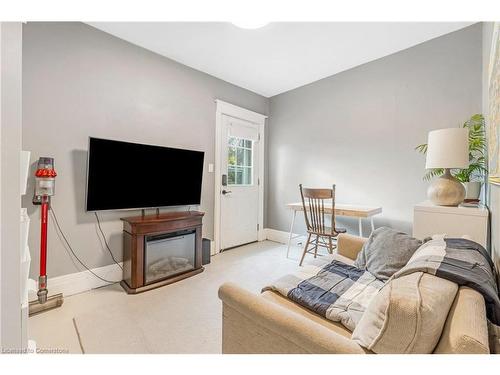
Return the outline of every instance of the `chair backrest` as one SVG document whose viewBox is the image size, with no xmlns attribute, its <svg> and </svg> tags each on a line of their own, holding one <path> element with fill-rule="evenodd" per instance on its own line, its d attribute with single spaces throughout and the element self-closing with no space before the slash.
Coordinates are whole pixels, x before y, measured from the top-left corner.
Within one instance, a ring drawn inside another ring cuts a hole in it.
<svg viewBox="0 0 500 375">
<path fill-rule="evenodd" d="M 335 185 L 332 185 L 332 189 L 321 189 L 303 188 L 301 184 L 299 185 L 304 211 L 305 220 L 308 232 L 312 232 L 320 234 L 333 234 L 335 230 Z M 331 209 L 332 207 L 331 215 L 326 215 L 326 217 L 331 216 L 331 225 L 327 233 L 327 227 L 325 223 L 325 203 L 328 204 L 331 199 Z"/>
</svg>

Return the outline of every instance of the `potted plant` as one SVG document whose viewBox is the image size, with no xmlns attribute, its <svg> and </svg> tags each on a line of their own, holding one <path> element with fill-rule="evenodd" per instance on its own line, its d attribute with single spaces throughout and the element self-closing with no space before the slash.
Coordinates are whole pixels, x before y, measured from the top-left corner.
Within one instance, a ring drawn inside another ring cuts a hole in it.
<svg viewBox="0 0 500 375">
<path fill-rule="evenodd" d="M 469 167 L 465 169 L 457 169 L 452 171 L 452 175 L 464 184 L 466 191 L 466 195 L 465 199 L 470 200 L 475 200 L 479 199 L 482 183 L 487 172 L 486 156 L 485 155 L 487 143 L 486 144 L 485 122 L 483 114 L 475 114 L 463 124 L 463 128 L 468 128 L 469 132 Z M 430 169 L 424 176 L 424 180 L 429 180 L 444 173 L 444 169 Z M 424 154 L 427 152 L 427 144 L 420 144 L 415 149 Z"/>
</svg>

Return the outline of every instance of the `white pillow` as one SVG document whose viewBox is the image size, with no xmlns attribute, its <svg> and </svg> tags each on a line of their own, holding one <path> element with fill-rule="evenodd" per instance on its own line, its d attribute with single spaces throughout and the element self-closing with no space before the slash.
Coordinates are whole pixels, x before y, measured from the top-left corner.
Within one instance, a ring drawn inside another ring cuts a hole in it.
<svg viewBox="0 0 500 375">
<path fill-rule="evenodd" d="M 451 306 L 458 290 L 457 284 L 430 274 L 419 272 L 390 280 L 373 299 L 353 332 L 352 339 L 362 346 L 376 353 L 396 354 L 415 353 L 432 353 L 438 342 Z"/>
</svg>

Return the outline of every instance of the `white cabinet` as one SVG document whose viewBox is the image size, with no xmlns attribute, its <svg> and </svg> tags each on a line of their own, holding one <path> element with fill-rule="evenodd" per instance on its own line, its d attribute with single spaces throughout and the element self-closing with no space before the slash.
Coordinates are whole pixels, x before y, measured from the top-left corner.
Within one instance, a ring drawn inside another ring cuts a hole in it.
<svg viewBox="0 0 500 375">
<path fill-rule="evenodd" d="M 452 207 L 438 206 L 426 201 L 414 206 L 413 236 L 417 238 L 422 239 L 437 234 L 445 234 L 449 237 L 458 237 L 467 236 L 474 241 L 487 248 L 488 220 L 488 209 L 485 207 L 462 207 L 464 206 Z"/>
</svg>

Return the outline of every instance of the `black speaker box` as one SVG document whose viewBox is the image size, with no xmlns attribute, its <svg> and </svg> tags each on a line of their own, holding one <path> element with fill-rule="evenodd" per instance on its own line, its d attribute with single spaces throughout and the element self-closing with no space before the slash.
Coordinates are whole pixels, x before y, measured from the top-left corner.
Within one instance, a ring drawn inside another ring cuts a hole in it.
<svg viewBox="0 0 500 375">
<path fill-rule="evenodd" d="M 203 238 L 202 241 L 202 265 L 205 265 L 210 263 L 211 258 L 210 249 L 210 245 L 211 241 L 209 239 Z"/>
</svg>

